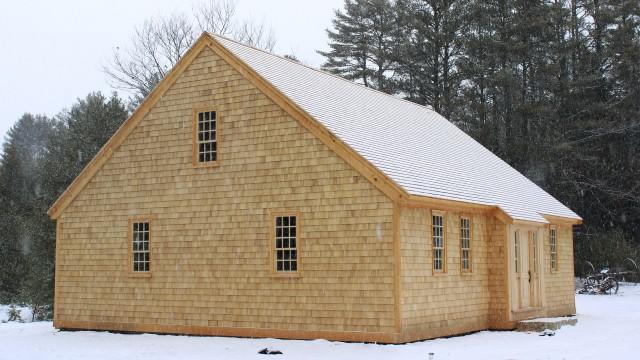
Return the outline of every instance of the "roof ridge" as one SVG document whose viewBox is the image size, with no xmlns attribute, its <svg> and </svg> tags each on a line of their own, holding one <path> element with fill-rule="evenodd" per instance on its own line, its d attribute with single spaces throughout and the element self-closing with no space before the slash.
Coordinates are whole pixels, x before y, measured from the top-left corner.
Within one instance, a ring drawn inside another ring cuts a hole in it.
<svg viewBox="0 0 640 360">
<path fill-rule="evenodd" d="M 329 72 L 285 57 L 256 47 L 222 35 L 209 33 L 207 33 L 215 38 L 220 38 L 237 44 L 266 54 L 312 70 L 328 76 L 330 76 L 345 82 L 379 94 L 387 96 L 396 100 L 405 102 L 431 112 L 437 113 L 438 115 L 442 116 L 429 105 L 424 105 L 399 97 L 374 88 L 372 88 L 344 78 L 340 76 Z"/>
</svg>

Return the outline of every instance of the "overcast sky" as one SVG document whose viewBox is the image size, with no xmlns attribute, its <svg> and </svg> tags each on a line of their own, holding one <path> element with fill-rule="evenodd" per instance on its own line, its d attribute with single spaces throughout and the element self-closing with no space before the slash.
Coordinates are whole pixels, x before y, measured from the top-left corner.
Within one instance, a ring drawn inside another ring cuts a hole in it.
<svg viewBox="0 0 640 360">
<path fill-rule="evenodd" d="M 23 0 L 17 1 L 0 0 L 0 143 L 4 140 L 5 133 L 19 117 L 26 112 L 53 116 L 93 90 L 109 94 L 112 90 L 106 82 L 100 67 L 109 61 L 114 47 L 127 45 L 134 28 L 141 25 L 147 18 L 178 12 L 190 13 L 197 0 Z M 263 20 L 273 28 L 277 42 L 275 52 L 279 54 L 294 54 L 302 61 L 313 66 L 319 66 L 323 60 L 314 50 L 327 48 L 326 28 L 330 27 L 334 9 L 342 8 L 343 0 L 237 0 L 238 18 L 252 18 Z"/>
</svg>

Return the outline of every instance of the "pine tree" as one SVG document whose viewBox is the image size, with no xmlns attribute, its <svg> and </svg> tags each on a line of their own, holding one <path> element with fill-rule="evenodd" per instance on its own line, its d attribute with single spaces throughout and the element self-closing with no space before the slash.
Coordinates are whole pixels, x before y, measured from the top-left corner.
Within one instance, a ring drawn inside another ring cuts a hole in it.
<svg viewBox="0 0 640 360">
<path fill-rule="evenodd" d="M 125 120 L 128 115 L 126 104 L 114 93 L 109 99 L 99 93 L 89 93 L 84 99 L 80 99 L 70 109 L 59 114 L 57 118 L 58 122 L 55 129 L 55 133 L 47 147 L 47 158 L 43 165 L 42 172 L 49 175 L 44 178 L 45 195 L 51 205 L 57 198 L 76 177 Z"/>
<path fill-rule="evenodd" d="M 0 209 L 0 247 L 4 250 L 0 252 L 0 267 L 5 271 L 0 271 L 0 292 L 4 293 L 5 300 L 16 299 L 21 287 L 22 280 L 28 273 L 27 263 L 26 259 L 32 251 L 35 241 L 41 234 L 36 224 L 35 219 L 43 217 L 36 204 L 42 193 L 42 188 L 38 170 L 39 165 L 45 155 L 45 145 L 52 133 L 53 121 L 43 116 L 34 116 L 26 113 L 9 131 L 4 146 L 2 159 L 0 163 L 0 201 L 3 205 Z"/>
<path fill-rule="evenodd" d="M 0 301 L 21 301 L 30 304 L 34 310 L 41 311 L 53 302 L 55 238 L 55 225 L 46 214 L 49 207 L 87 164 L 122 123 L 128 114 L 125 105 L 115 94 L 108 99 L 99 93 L 92 93 L 72 106 L 70 110 L 60 114 L 57 120 L 26 114 L 9 131 L 0 163 L 0 200 L 4 206 L 0 210 L 0 297 Z"/>
<path fill-rule="evenodd" d="M 326 30 L 330 41 L 330 50 L 326 52 L 317 51 L 328 59 L 322 68 L 367 86 L 389 93 L 395 93 L 393 78 L 396 64 L 394 53 L 397 25 L 393 4 L 388 0 L 345 0 L 344 11 L 336 10 L 333 22 L 334 30 Z"/>
<path fill-rule="evenodd" d="M 458 63 L 464 52 L 463 34 L 466 34 L 469 1 L 463 0 L 457 1 L 445 0 L 399 0 L 397 4 L 400 26 L 399 36 L 396 42 L 398 47 L 398 71 L 400 78 L 399 88 L 406 98 L 417 103 L 429 105 L 436 111 L 446 117 L 450 117 L 459 100 L 461 80 Z"/>
</svg>

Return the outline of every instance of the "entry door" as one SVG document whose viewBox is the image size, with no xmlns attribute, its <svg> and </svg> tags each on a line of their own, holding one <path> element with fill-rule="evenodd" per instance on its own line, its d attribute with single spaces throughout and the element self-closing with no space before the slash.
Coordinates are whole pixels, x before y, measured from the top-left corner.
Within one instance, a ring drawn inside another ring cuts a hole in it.
<svg viewBox="0 0 640 360">
<path fill-rule="evenodd" d="M 541 248 L 539 238 L 536 230 L 529 230 L 525 228 L 514 228 L 512 240 L 513 242 L 512 272 L 513 286 L 512 293 L 514 296 L 513 309 L 526 309 L 540 307 L 540 254 Z"/>
</svg>

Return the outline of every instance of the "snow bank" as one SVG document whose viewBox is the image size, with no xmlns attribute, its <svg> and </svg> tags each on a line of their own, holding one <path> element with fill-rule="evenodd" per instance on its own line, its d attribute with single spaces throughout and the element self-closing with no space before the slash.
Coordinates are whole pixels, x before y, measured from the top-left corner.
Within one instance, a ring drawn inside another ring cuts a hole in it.
<svg viewBox="0 0 640 360">
<path fill-rule="evenodd" d="M 401 359 L 427 359 L 430 352 L 435 353 L 434 360 L 455 359 L 604 359 L 611 360 L 640 358 L 638 345 L 640 341 L 640 286 L 624 286 L 618 295 L 576 295 L 578 325 L 565 327 L 555 332 L 555 336 L 541 336 L 537 333 L 503 332 L 486 331 L 464 336 L 426 341 L 403 345 L 385 345 L 332 342 L 322 340 L 306 341 L 153 335 L 149 334 L 115 334 L 104 332 L 60 332 L 52 328 L 51 322 L 0 324 L 0 359 L 14 360 L 27 359 L 95 359 L 100 360 L 123 359 L 207 359 L 348 359 L 352 360 Z M 257 352 L 265 348 L 282 351 L 284 355 L 261 355 Z"/>
<path fill-rule="evenodd" d="M 32 313 L 31 309 L 27 307 L 17 306 L 16 307 L 19 311 L 20 309 L 20 318 L 21 316 L 23 322 L 31 322 L 32 317 Z M 9 311 L 10 306 L 8 305 L 0 305 L 0 323 L 3 323 L 7 321 L 9 317 L 8 313 Z"/>
</svg>

